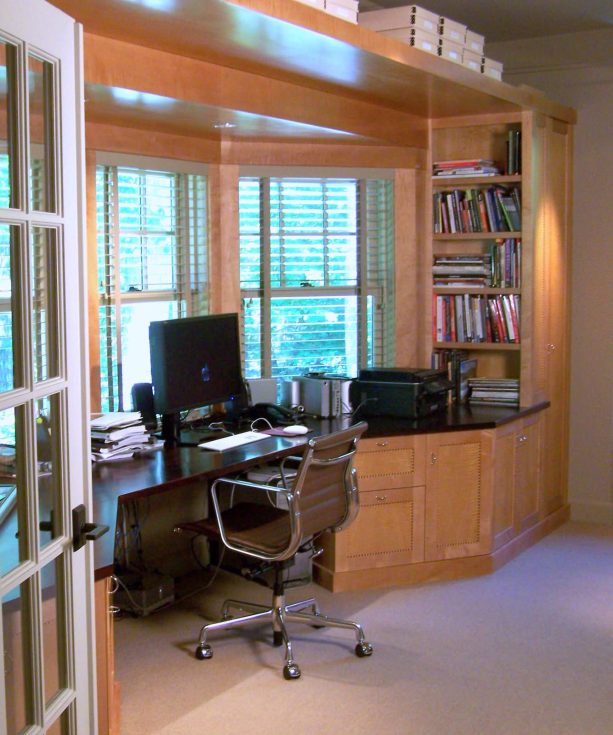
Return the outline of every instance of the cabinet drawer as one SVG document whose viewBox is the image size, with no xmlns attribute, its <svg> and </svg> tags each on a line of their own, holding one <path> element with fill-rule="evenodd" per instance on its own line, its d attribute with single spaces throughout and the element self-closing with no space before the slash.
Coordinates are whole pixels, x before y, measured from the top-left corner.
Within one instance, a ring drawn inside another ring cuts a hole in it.
<svg viewBox="0 0 613 735">
<path fill-rule="evenodd" d="M 425 485 L 425 436 L 413 436 L 411 437 L 393 437 L 366 439 L 360 442 L 354 464 L 357 471 L 360 491 L 384 490 L 396 488 Z"/>
<path fill-rule="evenodd" d="M 389 566 L 423 561 L 424 549 L 424 486 L 413 488 L 400 488 L 384 491 L 360 492 L 360 511 L 354 523 L 336 537 L 334 566 L 336 571 L 346 571 Z"/>
</svg>

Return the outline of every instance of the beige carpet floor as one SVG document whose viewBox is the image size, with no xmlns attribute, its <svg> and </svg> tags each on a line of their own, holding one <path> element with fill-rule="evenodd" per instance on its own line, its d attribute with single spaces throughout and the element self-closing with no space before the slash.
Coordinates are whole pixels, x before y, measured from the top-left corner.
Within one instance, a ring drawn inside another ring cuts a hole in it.
<svg viewBox="0 0 613 735">
<path fill-rule="evenodd" d="M 295 656 L 302 669 L 302 679 L 288 682 L 282 678 L 282 649 L 273 648 L 264 627 L 254 627 L 249 635 L 226 632 L 213 638 L 214 658 L 197 662 L 192 653 L 203 615 L 215 617 L 226 595 L 268 601 L 266 589 L 230 575 L 220 575 L 209 591 L 145 618 L 118 620 L 116 626 L 117 677 L 122 687 L 121 735 L 303 735 L 307 733 L 365 733 L 381 735 L 611 735 L 613 731 L 613 527 L 568 523 L 491 576 L 360 593 L 331 594 L 315 586 L 292 591 L 297 599 L 315 591 L 324 612 L 361 621 L 376 653 L 370 658 L 358 659 L 353 652 L 353 637 L 341 631 L 294 627 Z"/>
</svg>

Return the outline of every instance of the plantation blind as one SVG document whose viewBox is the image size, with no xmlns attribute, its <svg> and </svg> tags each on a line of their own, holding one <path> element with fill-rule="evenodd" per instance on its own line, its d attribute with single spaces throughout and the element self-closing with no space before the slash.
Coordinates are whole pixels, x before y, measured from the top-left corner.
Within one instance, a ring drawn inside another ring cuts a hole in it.
<svg viewBox="0 0 613 735">
<path fill-rule="evenodd" d="M 151 320 L 177 318 L 206 313 L 208 301 L 208 255 L 206 235 L 206 178 L 202 175 L 144 169 L 130 166 L 100 165 L 97 169 L 97 242 L 100 309 L 99 315 L 101 370 L 101 393 L 103 397 L 103 410 L 129 409 L 129 391 L 133 382 L 150 382 L 148 325 Z"/>
<path fill-rule="evenodd" d="M 240 213 L 241 281 L 243 301 L 243 328 L 247 377 L 268 376 L 286 378 L 306 372 L 321 371 L 355 375 L 359 366 L 383 359 L 391 297 L 385 269 L 390 268 L 394 242 L 387 236 L 394 231 L 387 221 L 393 221 L 389 193 L 394 185 L 389 181 L 366 181 L 348 178 L 241 177 L 239 191 Z M 368 256 L 369 248 L 386 251 Z"/>
</svg>

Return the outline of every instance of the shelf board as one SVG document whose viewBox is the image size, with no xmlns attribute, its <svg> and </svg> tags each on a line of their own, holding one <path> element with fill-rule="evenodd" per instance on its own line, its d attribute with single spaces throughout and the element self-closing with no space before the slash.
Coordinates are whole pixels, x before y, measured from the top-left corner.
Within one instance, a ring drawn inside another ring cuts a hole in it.
<svg viewBox="0 0 613 735">
<path fill-rule="evenodd" d="M 504 288 L 468 286 L 466 287 L 448 286 L 433 286 L 433 293 L 442 295 L 463 294 L 465 293 L 481 295 L 521 295 L 521 289 L 517 288 Z"/>
<path fill-rule="evenodd" d="M 54 4 L 83 24 L 85 32 L 253 74 L 372 103 L 424 119 L 432 119 L 518 113 L 524 110 L 535 110 L 572 123 L 577 118 L 573 110 L 550 100 L 538 91 L 495 80 L 455 63 L 422 51 L 294 0 L 177 0 L 167 3 L 124 0 L 51 0 Z"/>
<path fill-rule="evenodd" d="M 457 349 L 487 351 L 519 351 L 521 348 L 521 344 L 517 343 L 499 343 L 477 342 L 433 342 L 433 349 Z"/>
<path fill-rule="evenodd" d="M 439 189 L 458 188 L 472 188 L 476 186 L 488 185 L 489 186 L 499 184 L 520 184 L 522 180 L 522 175 L 502 175 L 498 176 L 493 176 L 449 177 L 433 176 L 432 179 L 433 188 Z"/>
<path fill-rule="evenodd" d="M 451 241 L 474 240 L 484 240 L 507 239 L 512 238 L 519 239 L 523 236 L 521 232 L 475 232 L 471 233 L 434 233 L 432 237 L 436 241 Z"/>
</svg>

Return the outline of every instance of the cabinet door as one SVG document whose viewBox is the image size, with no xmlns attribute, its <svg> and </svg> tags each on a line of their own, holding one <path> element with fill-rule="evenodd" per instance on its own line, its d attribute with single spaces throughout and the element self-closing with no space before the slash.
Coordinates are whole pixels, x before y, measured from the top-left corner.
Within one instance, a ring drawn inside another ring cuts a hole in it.
<svg viewBox="0 0 613 735">
<path fill-rule="evenodd" d="M 540 495 L 540 428 L 539 415 L 524 419 L 521 429 L 515 436 L 515 500 L 514 504 L 515 528 L 517 534 L 538 523 L 539 517 Z"/>
<path fill-rule="evenodd" d="M 360 440 L 354 464 L 358 474 L 358 481 L 360 492 L 375 490 L 417 486 L 425 484 L 425 436 L 402 436 Z"/>
<path fill-rule="evenodd" d="M 492 490 L 491 434 L 474 431 L 433 434 L 427 436 L 427 477 L 425 529 L 425 561 L 438 560 L 485 554 L 491 550 Z"/>
<path fill-rule="evenodd" d="M 536 373 L 536 399 L 546 399 L 552 403 L 544 420 L 543 435 L 544 446 L 542 516 L 552 513 L 565 502 L 567 477 L 569 354 L 569 249 L 570 231 L 569 208 L 571 180 L 570 166 L 572 143 L 571 126 L 547 118 L 537 131 L 539 142 L 539 155 L 542 170 L 548 172 L 540 181 L 538 195 L 546 203 L 535 229 L 535 266 L 534 289 L 535 317 L 534 362 Z"/>
<path fill-rule="evenodd" d="M 397 565 L 424 561 L 424 491 L 423 487 L 401 488 L 384 491 L 360 492 L 360 509 L 357 519 L 344 531 L 336 535 L 334 568 L 337 572 Z"/>
<path fill-rule="evenodd" d="M 493 521 L 493 550 L 497 549 L 510 541 L 516 535 L 514 513 L 515 475 L 515 451 L 518 432 L 521 428 L 521 422 L 515 421 L 496 429 L 493 465 L 493 492 L 494 496 Z"/>
</svg>

